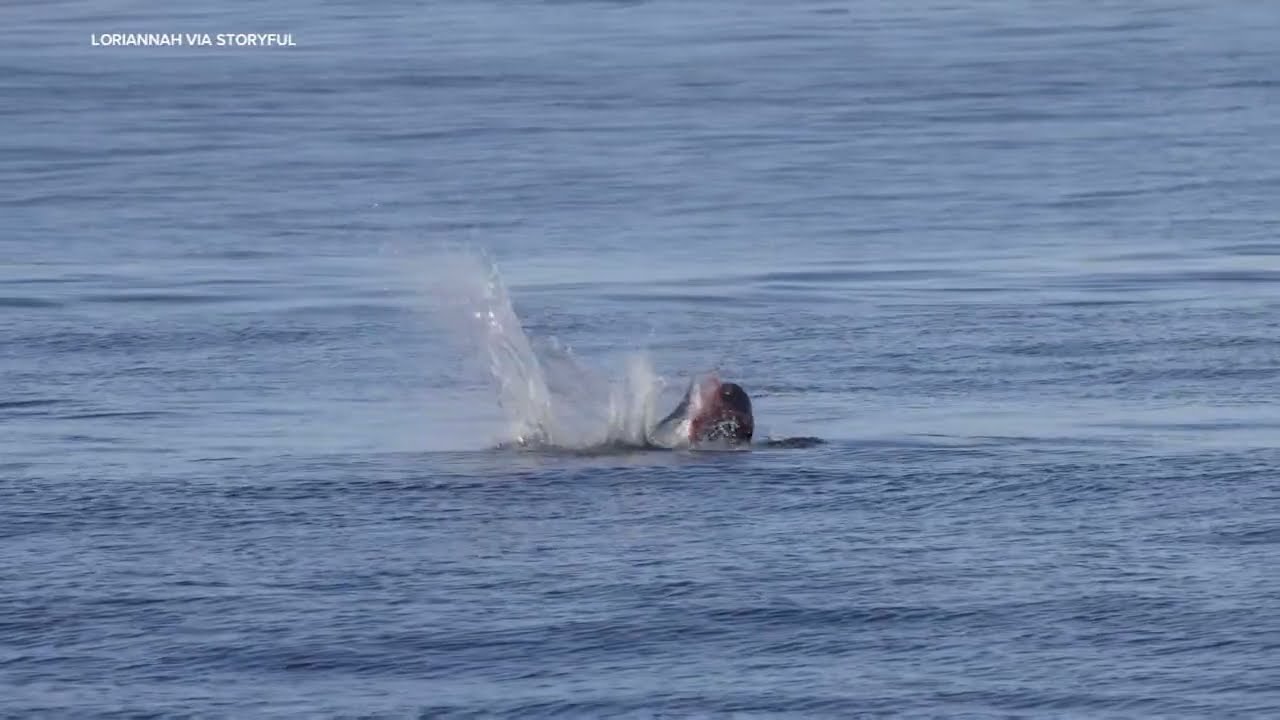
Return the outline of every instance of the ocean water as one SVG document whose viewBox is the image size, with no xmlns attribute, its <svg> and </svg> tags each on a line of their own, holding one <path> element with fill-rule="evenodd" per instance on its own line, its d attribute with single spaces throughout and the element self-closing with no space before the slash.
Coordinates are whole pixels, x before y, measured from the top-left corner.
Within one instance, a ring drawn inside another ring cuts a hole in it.
<svg viewBox="0 0 1280 720">
<path fill-rule="evenodd" d="M 0 715 L 7 717 L 1227 718 L 1280 716 L 1280 214 L 1280 6 L 1249 2 L 551 2 L 221 3 L 214 7 L 75 1 L 6 3 L 0 51 Z M 668 410 L 689 378 L 714 370 L 751 392 L 761 437 L 822 439 L 735 452 L 640 450 L 596 441 Z M 111 32 L 292 33 L 290 48 L 92 47 L 91 35 Z M 568 448 L 511 449 L 508 441 L 552 407 Z"/>
</svg>

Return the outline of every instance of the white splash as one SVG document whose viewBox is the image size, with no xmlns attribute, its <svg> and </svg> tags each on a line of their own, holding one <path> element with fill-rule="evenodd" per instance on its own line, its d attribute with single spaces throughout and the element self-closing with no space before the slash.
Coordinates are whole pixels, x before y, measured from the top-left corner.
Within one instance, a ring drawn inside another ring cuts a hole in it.
<svg viewBox="0 0 1280 720">
<path fill-rule="evenodd" d="M 605 446 L 641 446 L 650 444 L 655 401 L 664 384 L 644 354 L 630 356 L 620 377 L 616 381 L 588 367 L 553 338 L 545 340 L 530 339 L 515 311 L 495 262 L 470 251 L 442 256 L 433 265 L 432 280 L 435 310 L 455 340 L 462 340 L 463 351 L 478 354 L 484 363 L 510 426 L 502 441 L 525 446 L 583 449 Z"/>
</svg>

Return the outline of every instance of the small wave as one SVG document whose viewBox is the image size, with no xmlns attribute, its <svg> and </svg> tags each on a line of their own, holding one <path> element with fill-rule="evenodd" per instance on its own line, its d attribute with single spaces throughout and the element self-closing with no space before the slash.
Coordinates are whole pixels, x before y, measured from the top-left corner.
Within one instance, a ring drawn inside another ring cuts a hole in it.
<svg viewBox="0 0 1280 720">
<path fill-rule="evenodd" d="M 161 411 L 104 411 L 102 412 L 95 412 L 66 415 L 60 416 L 60 419 L 71 420 L 116 419 L 151 419 L 168 415 L 172 413 Z"/>
<path fill-rule="evenodd" d="M 833 283 L 843 285 L 852 282 L 930 280 L 959 276 L 957 272 L 943 268 L 921 269 L 883 268 L 849 268 L 830 270 L 782 271 L 759 274 L 751 277 L 755 282 L 768 284 L 782 282 L 804 284 Z"/>
<path fill-rule="evenodd" d="M 284 255 L 278 251 L 263 249 L 236 248 L 238 249 L 223 249 L 211 250 L 203 249 L 186 253 L 186 257 L 195 258 L 219 259 L 232 260 L 257 260 L 277 258 Z"/>
<path fill-rule="evenodd" d="M 62 403 L 63 401 L 58 399 L 44 398 L 24 400 L 0 401 L 0 410 L 17 409 L 36 407 L 43 407 Z"/>
<path fill-rule="evenodd" d="M 1280 527 L 1270 526 L 1272 527 L 1262 527 L 1239 529 L 1224 530 L 1214 533 L 1212 537 L 1213 541 L 1225 545 L 1280 545 Z"/>
<path fill-rule="evenodd" d="M 1216 248 L 1217 251 L 1228 255 L 1243 256 L 1273 256 L 1280 255 L 1280 243 L 1272 243 L 1256 242 L 1254 243 L 1246 243 L 1223 245 Z"/>
<path fill-rule="evenodd" d="M 796 436 L 798 437 L 779 438 L 777 439 L 769 438 L 756 444 L 760 447 L 771 449 L 806 449 L 826 444 L 825 440 L 821 438 L 812 436 Z"/>
<path fill-rule="evenodd" d="M 63 307 L 63 303 L 57 301 L 40 298 L 28 297 L 0 297 L 0 308 L 42 309 L 45 308 L 58 308 Z"/>
<path fill-rule="evenodd" d="M 244 294 L 227 295 L 193 294 L 158 292 L 131 292 L 125 293 L 99 294 L 83 296 L 83 301 L 124 304 L 144 303 L 167 304 L 207 304 L 253 299 Z"/>
<path fill-rule="evenodd" d="M 611 301 L 627 303 L 673 303 L 683 305 L 722 305 L 727 303 L 731 300 L 727 295 L 704 293 L 635 293 L 612 293 L 601 295 L 602 299 Z"/>
</svg>

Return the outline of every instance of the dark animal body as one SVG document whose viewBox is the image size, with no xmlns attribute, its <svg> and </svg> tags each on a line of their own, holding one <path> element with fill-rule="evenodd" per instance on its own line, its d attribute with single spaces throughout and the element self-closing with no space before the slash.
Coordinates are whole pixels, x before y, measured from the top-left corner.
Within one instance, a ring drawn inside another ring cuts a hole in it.
<svg viewBox="0 0 1280 720">
<path fill-rule="evenodd" d="M 750 443 L 754 432 L 754 420 L 750 398 L 744 389 L 736 383 L 722 382 L 713 377 L 701 382 L 693 383 L 680 404 L 658 424 L 653 434 L 660 445 L 716 443 L 735 445 Z"/>
</svg>

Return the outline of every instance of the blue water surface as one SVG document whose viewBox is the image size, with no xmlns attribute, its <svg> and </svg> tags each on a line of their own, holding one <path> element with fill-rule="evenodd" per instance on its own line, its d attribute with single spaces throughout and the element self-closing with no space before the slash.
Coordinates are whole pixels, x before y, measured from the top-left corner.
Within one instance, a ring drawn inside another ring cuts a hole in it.
<svg viewBox="0 0 1280 720">
<path fill-rule="evenodd" d="M 184 5 L 73 0 L 8 3 L 0 12 L 0 701 L 0 714 L 16 717 L 1220 718 L 1280 716 L 1280 47 L 1280 5 L 1258 2 L 473 1 Z M 483 362 L 440 323 L 439 250 L 461 245 L 492 253 L 531 337 L 556 340 L 603 373 L 641 352 L 673 386 L 712 367 L 749 389 L 761 435 L 822 437 L 823 445 L 729 453 L 496 451 L 507 426 Z M 93 47 L 91 36 L 111 32 L 292 33 L 295 48 Z"/>
</svg>

